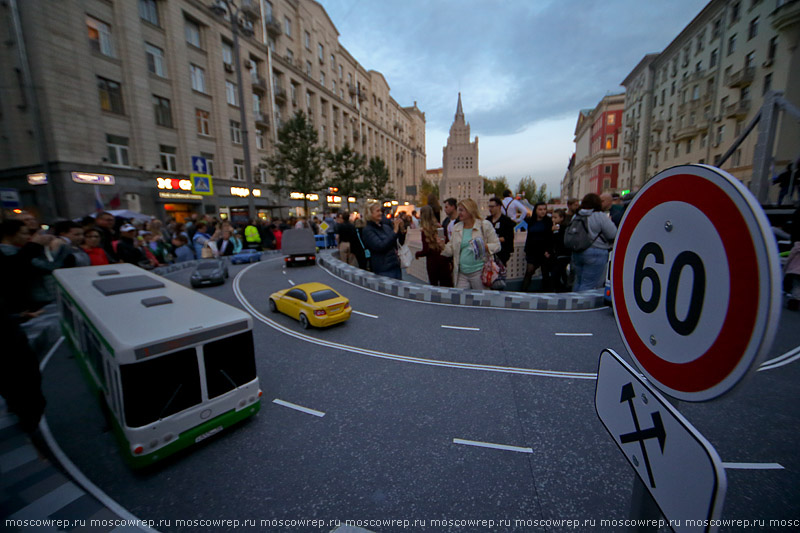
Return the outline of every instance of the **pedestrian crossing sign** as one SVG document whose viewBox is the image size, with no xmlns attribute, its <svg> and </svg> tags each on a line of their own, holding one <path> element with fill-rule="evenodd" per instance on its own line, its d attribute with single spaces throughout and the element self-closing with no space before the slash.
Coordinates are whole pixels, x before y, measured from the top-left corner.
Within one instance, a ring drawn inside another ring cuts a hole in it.
<svg viewBox="0 0 800 533">
<path fill-rule="evenodd" d="M 213 189 L 212 176 L 205 174 L 198 174 L 194 173 L 190 175 L 192 186 L 192 193 L 200 195 L 213 195 Z"/>
</svg>

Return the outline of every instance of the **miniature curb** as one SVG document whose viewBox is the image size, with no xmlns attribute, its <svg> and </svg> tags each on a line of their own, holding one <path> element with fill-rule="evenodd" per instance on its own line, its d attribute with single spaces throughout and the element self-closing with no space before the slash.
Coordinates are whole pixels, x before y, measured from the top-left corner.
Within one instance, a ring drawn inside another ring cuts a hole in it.
<svg viewBox="0 0 800 533">
<path fill-rule="evenodd" d="M 603 288 L 577 293 L 528 293 L 487 290 L 470 290 L 438 287 L 383 277 L 347 264 L 334 257 L 332 250 L 321 250 L 318 254 L 318 263 L 336 276 L 360 286 L 390 295 L 412 300 L 435 303 L 481 307 L 549 311 L 598 309 L 606 306 L 603 300 Z"/>
</svg>

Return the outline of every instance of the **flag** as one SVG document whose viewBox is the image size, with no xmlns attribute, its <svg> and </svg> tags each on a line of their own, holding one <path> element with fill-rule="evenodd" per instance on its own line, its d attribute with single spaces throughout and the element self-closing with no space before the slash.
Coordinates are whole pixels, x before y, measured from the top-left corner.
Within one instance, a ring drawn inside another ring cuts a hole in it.
<svg viewBox="0 0 800 533">
<path fill-rule="evenodd" d="M 98 185 L 94 185 L 95 195 L 95 211 L 98 212 L 102 211 L 105 209 L 103 200 Z"/>
<path fill-rule="evenodd" d="M 119 192 L 110 200 L 109 204 L 109 208 L 113 210 L 115 209 L 119 209 L 121 205 L 120 196 Z"/>
</svg>

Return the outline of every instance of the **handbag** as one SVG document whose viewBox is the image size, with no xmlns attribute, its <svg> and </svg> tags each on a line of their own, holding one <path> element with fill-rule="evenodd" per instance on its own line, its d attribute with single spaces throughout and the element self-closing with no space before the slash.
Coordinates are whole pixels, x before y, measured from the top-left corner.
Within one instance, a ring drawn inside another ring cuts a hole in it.
<svg viewBox="0 0 800 533">
<path fill-rule="evenodd" d="M 481 280 L 483 285 L 488 288 L 499 290 L 505 287 L 506 268 L 502 263 L 493 256 L 492 255 L 484 264 L 481 274 Z"/>
<path fill-rule="evenodd" d="M 397 251 L 400 262 L 401 268 L 409 268 L 411 265 L 414 259 L 413 255 L 409 248 L 406 244 L 400 245 L 398 244 Z"/>
</svg>

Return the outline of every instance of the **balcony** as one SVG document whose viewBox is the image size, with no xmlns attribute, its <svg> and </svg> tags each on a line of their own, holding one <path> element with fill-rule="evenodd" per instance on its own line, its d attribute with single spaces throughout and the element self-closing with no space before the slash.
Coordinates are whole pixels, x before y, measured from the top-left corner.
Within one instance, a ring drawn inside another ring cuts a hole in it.
<svg viewBox="0 0 800 533">
<path fill-rule="evenodd" d="M 725 108 L 725 117 L 738 119 L 746 117 L 749 111 L 751 105 L 751 101 L 749 100 L 742 100 L 736 103 L 729 105 Z"/>
<path fill-rule="evenodd" d="M 278 37 L 282 35 L 282 28 L 280 23 L 273 18 L 270 17 L 265 20 L 266 28 L 268 34 L 273 37 Z"/>
<path fill-rule="evenodd" d="M 274 90 L 274 94 L 275 102 L 279 105 L 284 105 L 287 100 L 287 94 L 284 88 L 279 86 L 275 86 Z"/>
<path fill-rule="evenodd" d="M 626 144 L 633 144 L 635 137 L 635 135 L 630 131 L 626 131 L 623 137 L 623 143 Z"/>
<path fill-rule="evenodd" d="M 701 70 L 699 71 L 695 71 L 690 74 L 686 77 L 681 80 L 681 89 L 687 85 L 692 83 L 697 82 L 705 78 L 706 74 L 706 70 Z"/>
<path fill-rule="evenodd" d="M 687 138 L 691 138 L 697 134 L 697 126 L 693 125 L 689 125 L 683 127 L 675 132 L 673 135 L 673 140 L 678 141 Z"/>
<path fill-rule="evenodd" d="M 623 147 L 622 154 L 622 158 L 625 160 L 632 160 L 633 156 L 633 150 L 630 145 L 626 145 Z"/>
<path fill-rule="evenodd" d="M 657 152 L 658 152 L 662 149 L 664 145 L 662 141 L 660 140 L 656 140 L 650 144 L 650 151 Z"/>
<path fill-rule="evenodd" d="M 726 75 L 725 82 L 727 86 L 732 88 L 743 87 L 749 85 L 753 82 L 755 75 L 755 67 L 746 67 L 729 75 Z"/>
<path fill-rule="evenodd" d="M 664 128 L 664 123 L 665 123 L 663 119 L 658 119 L 653 122 L 652 129 L 654 131 L 662 131 Z"/>
<path fill-rule="evenodd" d="M 269 127 L 269 120 L 267 116 L 265 114 L 261 113 L 254 113 L 255 122 L 257 126 L 264 127 Z"/>
<path fill-rule="evenodd" d="M 252 76 L 251 80 L 252 82 L 252 87 L 254 91 L 257 91 L 262 93 L 266 93 L 267 89 L 267 84 L 265 79 L 261 77 L 257 76 Z"/>
</svg>

